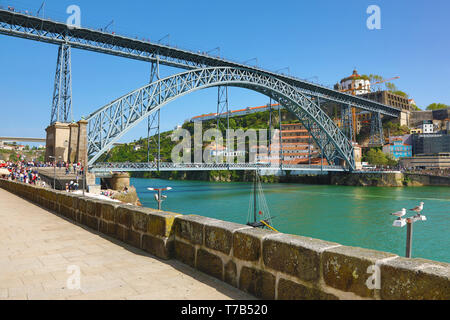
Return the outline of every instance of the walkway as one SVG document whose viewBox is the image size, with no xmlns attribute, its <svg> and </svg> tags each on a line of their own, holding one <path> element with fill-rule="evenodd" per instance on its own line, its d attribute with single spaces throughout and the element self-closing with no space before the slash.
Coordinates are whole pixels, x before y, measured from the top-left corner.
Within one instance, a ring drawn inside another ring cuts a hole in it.
<svg viewBox="0 0 450 320">
<path fill-rule="evenodd" d="M 33 300 L 50 299 L 81 299 L 182 300 L 212 299 L 217 300 L 240 299 L 247 300 L 254 298 L 224 283 L 199 272 L 176 261 L 163 261 L 153 257 L 142 251 L 72 223 L 14 195 L 0 189 L 0 300 L 7 299 Z M 81 269 L 81 290 L 68 290 L 66 283 L 70 275 L 67 271 L 68 267 L 75 265 Z"/>
</svg>

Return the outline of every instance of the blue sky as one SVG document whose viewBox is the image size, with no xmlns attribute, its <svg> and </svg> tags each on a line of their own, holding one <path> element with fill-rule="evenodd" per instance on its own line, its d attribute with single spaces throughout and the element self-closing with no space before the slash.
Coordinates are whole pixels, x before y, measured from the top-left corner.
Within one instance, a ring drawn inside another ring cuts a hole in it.
<svg viewBox="0 0 450 320">
<path fill-rule="evenodd" d="M 223 57 L 242 62 L 257 57 L 259 66 L 272 70 L 289 67 L 292 75 L 330 86 L 350 74 L 355 67 L 362 74 L 379 74 L 386 78 L 401 76 L 395 83 L 398 88 L 410 94 L 421 108 L 435 102 L 450 104 L 450 19 L 450 0 L 418 1 L 343 0 L 289 1 L 248 0 L 134 1 L 122 1 L 46 0 L 45 15 L 61 21 L 67 20 L 66 8 L 73 3 L 81 7 L 81 26 L 100 28 L 114 20 L 113 30 L 117 33 L 156 41 L 170 33 L 169 43 L 185 49 L 208 51 L 219 46 Z M 50 111 L 57 52 L 57 46 L 0 35 L 0 105 L 1 115 L 0 136 L 24 136 L 43 137 L 50 120 Z M 148 63 L 73 49 L 72 56 L 74 118 L 78 120 L 113 100 L 148 82 L 150 67 Z M 167 106 L 162 113 L 162 129 L 167 130 L 198 114 L 216 112 L 217 89 L 208 89 L 182 98 Z M 229 99 L 231 109 L 268 104 L 266 97 L 241 89 L 231 89 Z M 367 30 L 367 7 L 374 4 L 381 8 L 382 30 Z M 0 5 L 4 7 L 11 5 L 36 12 L 42 0 L 0 0 Z M 123 138 L 123 142 L 146 136 L 146 125 L 142 123 Z M 180 72 L 172 68 L 162 68 L 162 76 Z"/>
</svg>

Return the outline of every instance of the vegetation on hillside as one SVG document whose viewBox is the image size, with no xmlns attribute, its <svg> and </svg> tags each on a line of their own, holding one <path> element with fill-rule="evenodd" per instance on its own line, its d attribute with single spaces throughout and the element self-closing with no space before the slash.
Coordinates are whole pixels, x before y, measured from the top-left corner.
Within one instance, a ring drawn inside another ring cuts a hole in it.
<svg viewBox="0 0 450 320">
<path fill-rule="evenodd" d="M 431 111 L 445 109 L 450 108 L 450 105 L 448 105 L 441 103 L 433 103 L 431 104 L 425 109 Z"/>
</svg>

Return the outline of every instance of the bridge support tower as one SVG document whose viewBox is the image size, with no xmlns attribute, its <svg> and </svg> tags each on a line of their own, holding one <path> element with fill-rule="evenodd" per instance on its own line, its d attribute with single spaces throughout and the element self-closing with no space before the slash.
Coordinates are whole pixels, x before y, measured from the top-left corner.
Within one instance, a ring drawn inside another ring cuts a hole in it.
<svg viewBox="0 0 450 320">
<path fill-rule="evenodd" d="M 70 124 L 57 122 L 49 126 L 46 130 L 47 134 L 46 143 L 46 149 L 45 162 L 54 162 L 53 157 L 58 162 L 80 163 L 84 166 L 86 166 L 88 162 L 87 149 L 87 126 L 88 122 L 86 120 L 82 120 L 76 123 L 74 122 Z"/>
</svg>

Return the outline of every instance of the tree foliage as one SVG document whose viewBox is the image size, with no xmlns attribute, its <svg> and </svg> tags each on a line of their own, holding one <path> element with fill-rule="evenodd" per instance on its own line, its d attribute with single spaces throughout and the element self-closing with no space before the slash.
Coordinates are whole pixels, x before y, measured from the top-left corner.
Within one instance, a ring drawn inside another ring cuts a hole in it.
<svg viewBox="0 0 450 320">
<path fill-rule="evenodd" d="M 437 110 L 438 110 L 450 108 L 450 106 L 442 103 L 433 103 L 431 104 L 425 109 L 430 111 Z"/>
<path fill-rule="evenodd" d="M 371 148 L 366 154 L 365 159 L 369 164 L 377 166 L 395 166 L 399 163 L 390 155 L 385 154 L 381 149 L 373 148 Z"/>
</svg>

